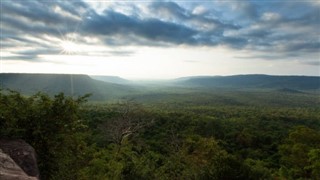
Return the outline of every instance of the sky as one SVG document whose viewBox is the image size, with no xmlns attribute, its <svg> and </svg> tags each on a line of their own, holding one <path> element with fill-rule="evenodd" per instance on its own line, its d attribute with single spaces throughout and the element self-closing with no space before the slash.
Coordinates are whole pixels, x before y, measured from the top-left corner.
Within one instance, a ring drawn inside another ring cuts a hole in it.
<svg viewBox="0 0 320 180">
<path fill-rule="evenodd" d="M 320 76 L 320 0 L 229 0 L 193 1 L 189 0 L 165 1 L 135 0 L 131 1 L 79 0 L 0 0 L 0 43 L 1 47 L 0 68 L 1 73 L 15 72 L 24 73 L 54 73 L 104 75 L 112 75 L 130 79 L 167 79 L 188 76 L 211 75 L 257 74 L 286 75 L 303 75 Z"/>
</svg>

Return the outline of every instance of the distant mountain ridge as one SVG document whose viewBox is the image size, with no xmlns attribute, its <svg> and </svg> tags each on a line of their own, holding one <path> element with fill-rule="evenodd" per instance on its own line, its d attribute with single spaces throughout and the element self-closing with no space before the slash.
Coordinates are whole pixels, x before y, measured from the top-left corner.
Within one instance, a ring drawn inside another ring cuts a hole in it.
<svg viewBox="0 0 320 180">
<path fill-rule="evenodd" d="M 15 73 L 0 73 L 0 88 L 7 88 L 18 91 L 24 94 L 29 95 L 41 91 L 53 95 L 62 92 L 67 95 L 78 96 L 92 93 L 91 99 L 96 100 L 101 100 L 108 99 L 130 93 L 134 91 L 132 87 L 116 84 L 99 81 L 93 79 L 87 75 L 77 74 L 37 74 Z"/>
<path fill-rule="evenodd" d="M 303 90 L 315 90 L 320 89 L 320 77 L 312 76 L 284 76 L 262 75 L 257 74 L 255 75 L 244 75 L 222 76 L 205 76 L 185 77 L 176 79 L 176 83 L 180 85 L 190 86 L 205 87 L 216 87 L 239 88 L 283 88 Z"/>
<path fill-rule="evenodd" d="M 169 81 L 164 81 L 158 84 L 133 84 L 136 82 L 123 79 L 119 77 L 111 76 L 106 76 L 107 79 L 115 80 L 119 83 L 112 83 L 94 79 L 87 75 L 75 74 L 37 74 L 15 73 L 0 73 L 0 88 L 3 89 L 8 89 L 7 88 L 18 91 L 26 95 L 31 95 L 39 91 L 54 95 L 62 92 L 69 96 L 81 96 L 89 93 L 92 94 L 89 100 L 100 101 L 113 99 L 117 99 L 139 93 L 147 93 L 154 92 L 156 93 L 161 90 L 182 91 L 186 88 L 198 89 L 200 92 L 202 88 L 209 89 L 219 88 L 226 89 L 268 89 L 286 93 L 303 93 L 308 90 L 315 91 L 320 93 L 320 77 L 308 76 L 282 76 L 260 75 L 245 75 L 223 76 L 207 76 L 185 77 Z"/>
<path fill-rule="evenodd" d="M 130 83 L 130 81 L 126 79 L 116 76 L 106 76 L 90 75 L 91 78 L 102 81 L 107 82 L 119 84 L 126 84 Z"/>
</svg>

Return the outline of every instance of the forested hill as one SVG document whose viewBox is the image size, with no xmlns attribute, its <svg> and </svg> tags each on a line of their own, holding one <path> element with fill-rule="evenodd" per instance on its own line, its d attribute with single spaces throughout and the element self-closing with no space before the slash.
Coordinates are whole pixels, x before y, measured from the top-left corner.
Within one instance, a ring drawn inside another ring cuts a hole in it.
<svg viewBox="0 0 320 180">
<path fill-rule="evenodd" d="M 87 75 L 73 74 L 75 75 L 65 74 L 37 74 L 15 73 L 0 73 L 0 89 L 9 89 L 18 91 L 26 95 L 30 95 L 40 91 L 52 95 L 62 92 L 66 95 L 80 96 L 88 93 L 92 94 L 90 100 L 103 100 L 118 99 L 122 97 L 139 93 L 159 93 L 159 88 L 167 92 L 175 91 L 176 92 L 184 91 L 190 87 L 202 91 L 203 88 L 218 88 L 233 89 L 235 90 L 240 88 L 251 89 L 271 89 L 289 93 L 298 93 L 309 90 L 318 92 L 320 89 L 320 77 L 302 76 L 281 76 L 259 75 L 245 75 L 223 76 L 208 76 L 186 77 L 177 79 L 173 81 L 164 81 L 154 86 L 157 86 L 156 90 L 147 83 L 142 85 L 136 82 L 123 79 L 119 77 L 104 76 L 102 77 L 91 77 Z M 93 79 L 95 78 L 102 78 L 101 80 Z"/>
<path fill-rule="evenodd" d="M 90 76 L 91 78 L 102 81 L 107 82 L 119 84 L 126 84 L 130 83 L 130 81 L 120 77 L 116 76 Z"/>
<path fill-rule="evenodd" d="M 260 75 L 236 75 L 232 76 L 205 76 L 187 77 L 176 79 L 176 83 L 182 85 L 190 86 L 211 87 L 241 88 L 276 88 L 280 89 L 284 88 L 288 89 L 307 90 L 315 90 L 320 89 L 320 77 L 310 76 L 282 76 Z"/>
<path fill-rule="evenodd" d="M 8 88 L 12 90 L 15 90 L 27 95 L 33 94 L 39 91 L 47 93 L 53 95 L 62 92 L 67 95 L 80 96 L 84 95 L 89 93 L 92 94 L 91 99 L 94 100 L 104 100 L 108 99 L 121 97 L 125 94 L 131 93 L 135 91 L 132 87 L 111 83 L 104 82 L 93 79 L 87 75 L 75 74 L 74 75 L 68 74 L 36 74 L 14 73 L 0 73 L 0 88 L 4 89 Z"/>
</svg>

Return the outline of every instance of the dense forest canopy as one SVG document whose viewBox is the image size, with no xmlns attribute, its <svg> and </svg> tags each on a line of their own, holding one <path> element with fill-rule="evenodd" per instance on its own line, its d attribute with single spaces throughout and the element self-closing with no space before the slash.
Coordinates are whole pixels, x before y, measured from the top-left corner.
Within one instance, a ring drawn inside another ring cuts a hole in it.
<svg viewBox="0 0 320 180">
<path fill-rule="evenodd" d="M 17 92 L 13 91 L 2 90 L 0 94 L 0 136 L 7 138 L 18 138 L 23 139 L 34 147 L 38 155 L 39 166 L 42 179 L 270 179 L 274 178 L 295 179 L 320 179 L 320 114 L 319 107 L 311 105 L 291 106 L 274 106 L 274 103 L 265 103 L 263 107 L 251 106 L 249 101 L 239 95 L 235 99 L 242 103 L 230 105 L 228 101 L 216 103 L 208 97 L 208 101 L 201 102 L 185 97 L 185 101 L 190 103 L 179 103 L 152 101 L 148 99 L 143 103 L 140 96 L 139 103 L 129 100 L 123 100 L 114 104 L 110 104 L 86 102 L 87 96 L 75 98 L 59 94 L 51 96 L 42 93 L 38 93 L 31 96 L 24 96 Z M 303 102 L 299 96 L 288 94 L 291 102 Z M 320 99 L 314 99 L 315 104 Z"/>
</svg>

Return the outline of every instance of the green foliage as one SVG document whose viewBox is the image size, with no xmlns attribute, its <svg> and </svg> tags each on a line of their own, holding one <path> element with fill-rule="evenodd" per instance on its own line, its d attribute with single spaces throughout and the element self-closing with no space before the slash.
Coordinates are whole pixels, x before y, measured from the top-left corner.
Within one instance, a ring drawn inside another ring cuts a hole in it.
<svg viewBox="0 0 320 180">
<path fill-rule="evenodd" d="M 279 147 L 281 158 L 281 167 L 280 172 L 285 178 L 294 179 L 302 178 L 305 179 L 311 178 L 312 179 L 316 179 L 319 175 L 317 170 L 319 170 L 319 157 L 320 139 L 320 135 L 319 131 L 309 128 L 302 126 L 298 126 L 290 133 L 288 138 L 286 139 L 284 144 Z"/>
<path fill-rule="evenodd" d="M 39 166 L 42 178 L 46 179 L 60 176 L 59 174 L 67 175 L 70 177 L 76 177 L 76 173 L 77 169 L 81 164 L 75 162 L 82 158 L 82 150 L 86 147 L 86 143 L 83 141 L 84 131 L 86 127 L 78 116 L 80 104 L 84 102 L 86 97 L 81 97 L 75 100 L 70 97 L 66 97 L 62 94 L 58 94 L 53 98 L 41 93 L 39 93 L 29 97 L 24 97 L 17 92 L 11 91 L 4 93 L 0 92 L 0 111 L 1 123 L 0 136 L 7 138 L 18 138 L 23 139 L 34 147 L 37 153 L 39 161 Z M 68 171 L 68 173 L 62 173 L 64 171 Z"/>
<path fill-rule="evenodd" d="M 271 179 L 272 175 L 271 176 L 271 172 L 267 166 L 267 163 L 263 161 L 259 160 L 256 160 L 248 158 L 248 159 L 245 160 L 245 165 L 248 166 L 251 171 L 251 173 L 249 175 L 248 179 Z"/>
<path fill-rule="evenodd" d="M 42 179 L 98 179 L 236 179 L 319 179 L 320 161 L 319 133 L 320 127 L 320 109 L 312 106 L 320 102 L 311 95 L 302 94 L 288 95 L 282 98 L 282 94 L 260 92 L 209 92 L 197 93 L 193 92 L 185 94 L 152 97 L 143 104 L 139 104 L 129 101 L 122 101 L 116 104 L 83 104 L 87 97 L 81 97 L 76 99 L 59 94 L 53 97 L 40 93 L 27 97 L 12 91 L 1 91 L 0 96 L 0 136 L 10 138 L 21 138 L 32 144 L 38 154 Z M 143 96 L 139 101 L 144 103 Z"/>
<path fill-rule="evenodd" d="M 318 148 L 319 149 L 314 149 L 310 150 L 308 154 L 308 158 L 310 165 L 306 167 L 307 170 L 311 172 L 311 176 L 315 179 L 320 179 L 320 149 Z"/>
</svg>

